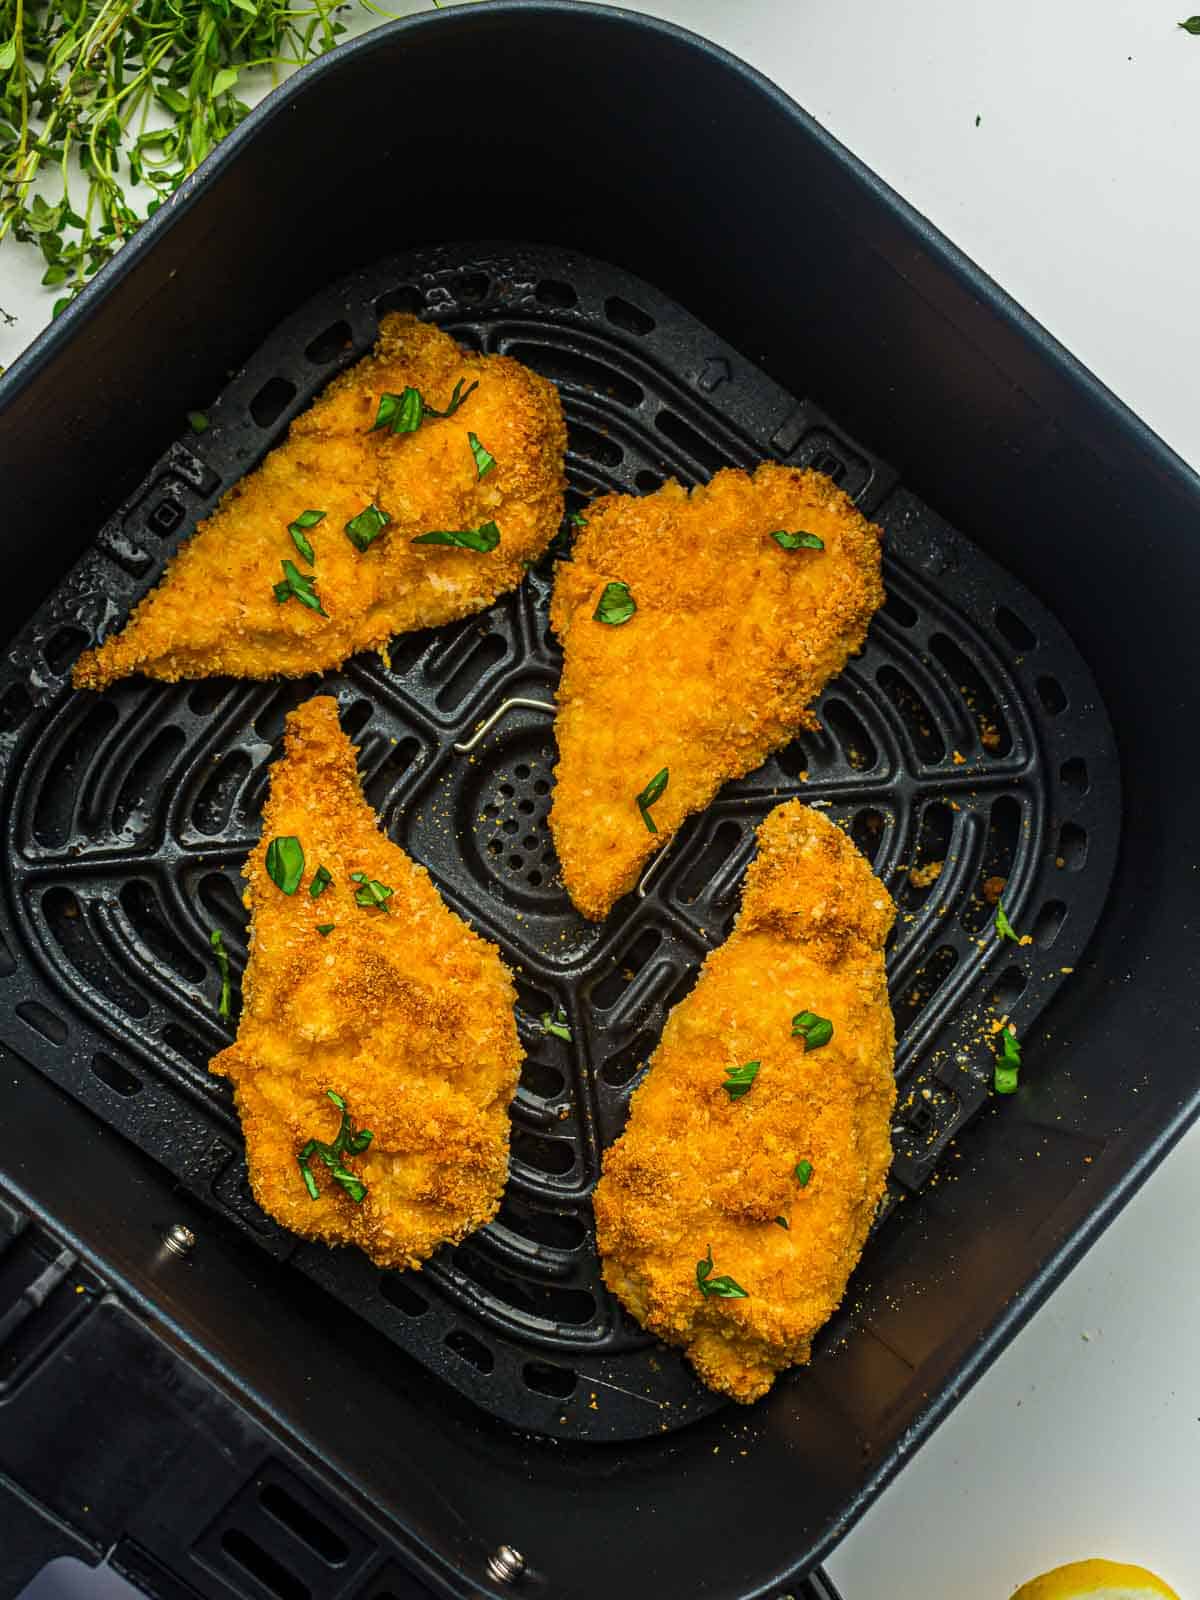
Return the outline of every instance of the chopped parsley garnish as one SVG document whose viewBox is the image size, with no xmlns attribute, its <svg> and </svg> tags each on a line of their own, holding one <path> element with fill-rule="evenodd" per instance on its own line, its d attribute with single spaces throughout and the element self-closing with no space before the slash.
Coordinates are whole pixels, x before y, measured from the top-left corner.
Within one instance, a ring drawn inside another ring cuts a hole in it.
<svg viewBox="0 0 1200 1600">
<path fill-rule="evenodd" d="M 541 1022 L 544 1033 L 553 1035 L 566 1042 L 571 1042 L 572 1034 L 564 1008 L 560 1004 L 553 1015 L 549 1012 L 542 1014 Z"/>
<path fill-rule="evenodd" d="M 631 619 L 638 609 L 627 584 L 617 581 L 607 583 L 593 615 L 593 620 L 613 626 L 619 626 Z"/>
<path fill-rule="evenodd" d="M 420 391 L 413 387 L 406 387 L 401 394 L 382 393 L 375 421 L 370 431 L 375 431 L 388 427 L 393 435 L 415 432 L 419 427 L 426 412 Z"/>
<path fill-rule="evenodd" d="M 1184 21 L 1179 22 L 1178 26 L 1185 31 L 1194 36 L 1200 36 L 1200 15 L 1194 15 Z"/>
<path fill-rule="evenodd" d="M 424 412 L 427 417 L 442 419 L 452 416 L 478 386 L 477 380 L 471 382 L 464 391 L 463 387 L 464 379 L 459 379 L 454 386 L 449 404 L 444 411 L 440 411 L 424 403 Z"/>
<path fill-rule="evenodd" d="M 995 926 L 998 937 L 1005 938 L 1020 944 L 1020 937 L 1012 927 L 1003 905 L 1003 899 L 998 899 L 995 917 Z"/>
<path fill-rule="evenodd" d="M 792 1034 L 803 1039 L 806 1052 L 819 1048 L 827 1044 L 833 1038 L 834 1028 L 830 1021 L 810 1011 L 804 1011 L 795 1015 L 792 1020 Z"/>
<path fill-rule="evenodd" d="M 334 930 L 335 924 L 322 924 L 316 925 L 316 930 L 323 938 Z"/>
<path fill-rule="evenodd" d="M 372 503 L 345 524 L 345 531 L 350 541 L 360 553 L 365 552 L 374 540 L 379 537 L 391 520 L 388 514 Z"/>
<path fill-rule="evenodd" d="M 379 908 L 385 911 L 389 909 L 387 902 L 394 894 L 394 889 L 383 884 L 378 880 L 368 878 L 366 874 L 360 871 L 349 873 L 350 880 L 358 885 L 355 894 L 355 901 L 357 905 L 368 908 Z"/>
<path fill-rule="evenodd" d="M 569 516 L 569 520 L 575 527 L 584 528 L 587 526 L 587 521 L 581 513 L 577 512 L 572 512 Z"/>
<path fill-rule="evenodd" d="M 770 536 L 780 547 L 786 550 L 794 550 L 802 548 L 824 550 L 824 541 L 818 536 L 805 531 L 790 532 L 783 530 L 777 530 L 772 532 Z"/>
<path fill-rule="evenodd" d="M 272 587 L 276 603 L 283 604 L 293 598 L 297 599 L 301 604 L 323 616 L 327 616 L 315 591 L 315 581 L 313 577 L 302 574 L 291 560 L 285 558 L 281 563 L 285 575 L 283 580 Z"/>
<path fill-rule="evenodd" d="M 487 521 L 477 528 L 451 531 L 440 530 L 428 532 L 412 539 L 412 544 L 447 545 L 487 553 L 495 549 L 500 541 L 500 531 L 495 521 Z"/>
<path fill-rule="evenodd" d="M 266 852 L 266 870 L 271 879 L 282 892 L 290 896 L 295 894 L 303 877 L 305 861 L 303 850 L 299 840 L 293 836 L 281 836 L 271 840 Z"/>
<path fill-rule="evenodd" d="M 774 1222 L 786 1230 L 790 1231 L 790 1225 L 786 1217 L 781 1215 L 774 1218 Z"/>
<path fill-rule="evenodd" d="M 204 413 L 199 411 L 188 411 L 187 420 L 192 431 L 197 434 L 201 434 L 209 428 L 210 424 L 208 416 Z"/>
<path fill-rule="evenodd" d="M 319 1199 L 319 1189 L 310 1166 L 311 1157 L 316 1156 L 326 1165 L 334 1178 L 353 1202 L 361 1203 L 367 1192 L 367 1184 L 345 1168 L 342 1156 L 361 1154 L 372 1142 L 373 1132 L 365 1129 L 355 1132 L 343 1098 L 334 1092 L 326 1090 L 327 1096 L 343 1114 L 338 1134 L 332 1144 L 313 1139 L 307 1140 L 298 1153 L 298 1162 L 306 1189 L 313 1200 Z"/>
<path fill-rule="evenodd" d="M 309 891 L 311 898 L 316 899 L 322 894 L 332 881 L 332 875 L 324 865 L 319 865 L 316 870 L 311 881 Z"/>
<path fill-rule="evenodd" d="M 381 395 L 376 417 L 370 432 L 386 428 L 394 435 L 416 432 L 426 418 L 443 419 L 452 415 L 478 385 L 476 380 L 464 391 L 461 378 L 455 385 L 449 405 L 445 411 L 439 411 L 426 402 L 418 389 L 408 386 L 400 394 L 386 393 Z"/>
<path fill-rule="evenodd" d="M 733 1278 L 726 1275 L 712 1276 L 714 1263 L 710 1243 L 706 1258 L 696 1263 L 696 1276 L 698 1288 L 704 1297 L 714 1296 L 720 1298 L 749 1298 L 748 1294 Z"/>
<path fill-rule="evenodd" d="M 467 436 L 469 445 L 473 455 L 477 472 L 477 481 L 483 478 L 486 474 L 495 464 L 495 458 L 479 440 L 475 433 L 469 431 Z"/>
<path fill-rule="evenodd" d="M 726 1068 L 727 1081 L 722 1085 L 731 1101 L 736 1101 L 748 1093 L 760 1069 L 761 1061 L 754 1060 L 737 1067 Z"/>
<path fill-rule="evenodd" d="M 801 1187 L 807 1187 L 813 1173 L 813 1164 L 806 1159 L 801 1161 L 795 1166 L 794 1173 Z"/>
<path fill-rule="evenodd" d="M 314 552 L 306 531 L 318 525 L 328 515 L 325 511 L 309 509 L 303 512 L 292 522 L 288 525 L 288 531 L 299 554 L 311 565 L 315 564 Z"/>
<path fill-rule="evenodd" d="M 231 983 L 229 958 L 223 944 L 223 938 L 220 930 L 212 930 L 210 934 L 210 944 L 214 952 L 221 979 L 221 987 L 217 1013 L 223 1018 L 229 1018 L 231 1010 Z"/>
<path fill-rule="evenodd" d="M 649 781 L 644 790 L 634 797 L 647 830 L 652 833 L 658 833 L 658 828 L 650 813 L 650 807 L 658 801 L 667 788 L 669 780 L 669 769 L 664 767 Z"/>
<path fill-rule="evenodd" d="M 994 1069 L 994 1087 L 998 1094 L 1011 1094 L 1017 1090 L 1021 1060 L 1021 1047 L 1015 1035 L 1009 1027 L 1004 1027 L 1000 1037 L 1001 1049 L 997 1056 Z"/>
</svg>

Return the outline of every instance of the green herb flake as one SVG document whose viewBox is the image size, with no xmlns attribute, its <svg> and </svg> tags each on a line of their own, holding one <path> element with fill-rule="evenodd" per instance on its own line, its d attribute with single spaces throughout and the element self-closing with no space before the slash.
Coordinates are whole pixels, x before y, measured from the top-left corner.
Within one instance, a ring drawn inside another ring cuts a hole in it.
<svg viewBox="0 0 1200 1600">
<path fill-rule="evenodd" d="M 212 930 L 210 934 L 210 944 L 214 953 L 221 979 L 220 995 L 218 1005 L 218 1013 L 222 1018 L 229 1019 L 231 1012 L 231 980 L 229 959 L 223 943 L 223 936 L 219 930 Z"/>
<path fill-rule="evenodd" d="M 277 603 L 282 604 L 294 598 L 307 608 L 327 617 L 315 589 L 315 578 L 301 573 L 291 560 L 284 559 L 281 563 L 285 576 L 282 581 L 274 585 L 273 592 Z"/>
<path fill-rule="evenodd" d="M 425 415 L 432 418 L 444 419 L 453 415 L 473 392 L 478 388 L 478 381 L 473 381 L 463 390 L 464 379 L 459 379 L 454 386 L 449 404 L 444 411 L 440 411 L 425 403 L 424 408 Z"/>
<path fill-rule="evenodd" d="M 345 532 L 350 541 L 361 554 L 366 551 L 375 539 L 380 536 L 391 520 L 388 514 L 372 503 L 345 524 Z"/>
<path fill-rule="evenodd" d="M 762 1063 L 755 1059 L 740 1066 L 726 1069 L 727 1081 L 722 1085 L 732 1102 L 748 1094 L 756 1078 Z"/>
<path fill-rule="evenodd" d="M 303 877 L 305 862 L 303 849 L 298 838 L 291 836 L 275 837 L 269 844 L 266 853 L 266 870 L 271 879 L 283 893 L 290 896 L 295 894 Z"/>
<path fill-rule="evenodd" d="M 205 413 L 198 411 L 191 411 L 186 414 L 189 426 L 194 433 L 201 434 L 209 429 L 210 423 L 209 417 Z M 56 281 L 64 281 L 62 278 Z"/>
<path fill-rule="evenodd" d="M 572 525 L 581 529 L 587 527 L 587 522 L 584 516 L 578 512 L 572 512 L 569 516 L 569 520 Z"/>
<path fill-rule="evenodd" d="M 774 1218 L 774 1222 L 785 1230 L 790 1231 L 790 1225 L 786 1217 L 781 1215 Z"/>
<path fill-rule="evenodd" d="M 544 1033 L 553 1035 L 568 1043 L 572 1041 L 572 1034 L 564 1008 L 560 1005 L 553 1016 L 550 1012 L 542 1014 L 541 1023 Z"/>
<path fill-rule="evenodd" d="M 469 431 L 467 436 L 469 445 L 475 462 L 477 474 L 477 481 L 482 479 L 495 465 L 495 458 L 481 443 L 475 433 Z"/>
<path fill-rule="evenodd" d="M 467 549 L 482 553 L 489 553 L 497 547 L 500 541 L 500 531 L 495 521 L 487 521 L 477 528 L 451 531 L 437 530 L 414 537 L 410 542 L 417 545 L 444 545 Z"/>
<path fill-rule="evenodd" d="M 378 880 L 372 879 L 360 870 L 349 874 L 350 880 L 358 886 L 355 892 L 355 904 L 365 908 L 378 908 L 388 912 L 388 901 L 395 893 L 393 888 L 385 885 Z"/>
<path fill-rule="evenodd" d="M 1010 1026 L 1001 1030 L 1000 1041 L 1001 1048 L 997 1055 L 994 1070 L 994 1087 L 998 1094 L 1010 1094 L 1015 1092 L 1018 1086 L 1021 1061 L 1021 1046 Z"/>
<path fill-rule="evenodd" d="M 775 530 L 769 536 L 784 550 L 810 549 L 825 550 L 824 542 L 819 536 L 803 531 L 790 532 L 783 530 Z"/>
<path fill-rule="evenodd" d="M 831 1021 L 810 1011 L 803 1011 L 792 1018 L 792 1030 L 793 1036 L 802 1038 L 806 1052 L 820 1048 L 829 1043 L 835 1033 Z"/>
<path fill-rule="evenodd" d="M 406 387 L 401 394 L 385 393 L 381 395 L 377 414 L 371 432 L 387 427 L 393 435 L 415 432 L 420 426 L 425 414 L 424 402 L 418 388 Z"/>
<path fill-rule="evenodd" d="M 1195 15 L 1183 21 L 1179 22 L 1178 26 L 1185 31 L 1194 36 L 1200 36 L 1200 15 Z"/>
<path fill-rule="evenodd" d="M 658 828 L 648 809 L 659 800 L 668 787 L 669 779 L 669 769 L 664 767 L 653 777 L 642 791 L 634 797 L 647 830 L 652 833 L 658 833 Z"/>
<path fill-rule="evenodd" d="M 706 1258 L 696 1263 L 696 1276 L 698 1288 L 703 1296 L 727 1299 L 749 1298 L 748 1294 L 733 1278 L 726 1275 L 712 1276 L 714 1264 L 710 1243 Z"/>
<path fill-rule="evenodd" d="M 335 924 L 322 924 L 316 925 L 316 930 L 321 937 L 325 937 L 334 930 Z"/>
<path fill-rule="evenodd" d="M 606 585 L 593 615 L 593 620 L 613 626 L 619 626 L 629 621 L 638 609 L 627 584 L 613 580 Z"/>
<path fill-rule="evenodd" d="M 315 558 L 313 548 L 307 536 L 307 531 L 319 524 L 327 515 L 326 511 L 306 510 L 288 525 L 288 531 L 299 554 L 311 565 L 315 565 Z"/>
<path fill-rule="evenodd" d="M 332 875 L 324 865 L 318 865 L 311 881 L 309 891 L 310 897 L 314 899 L 319 898 L 333 881 Z"/>
<path fill-rule="evenodd" d="M 811 1162 L 806 1159 L 796 1164 L 794 1171 L 796 1177 L 801 1187 L 806 1187 L 811 1179 L 814 1170 Z"/>
<path fill-rule="evenodd" d="M 312 1138 L 302 1146 L 297 1157 L 302 1177 L 310 1197 L 315 1200 L 319 1197 L 319 1189 L 310 1165 L 314 1155 L 325 1164 L 334 1179 L 354 1203 L 361 1204 L 367 1193 L 367 1183 L 346 1169 L 342 1156 L 361 1154 L 371 1143 L 374 1134 L 369 1130 L 355 1131 L 343 1097 L 331 1090 L 326 1090 L 327 1096 L 342 1115 L 338 1134 L 331 1144 Z"/>
<path fill-rule="evenodd" d="M 1002 898 L 997 903 L 995 918 L 995 927 L 998 937 L 1006 938 L 1020 945 L 1020 937 L 1012 927 L 1004 907 Z"/>
</svg>

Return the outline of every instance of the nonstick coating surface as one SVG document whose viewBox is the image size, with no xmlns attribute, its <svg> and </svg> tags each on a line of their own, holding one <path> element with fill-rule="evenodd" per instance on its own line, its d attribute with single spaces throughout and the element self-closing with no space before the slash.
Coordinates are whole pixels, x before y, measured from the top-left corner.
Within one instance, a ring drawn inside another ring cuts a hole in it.
<svg viewBox="0 0 1200 1600">
<path fill-rule="evenodd" d="M 900 1043 L 891 1204 L 926 1181 L 953 1136 L 989 1097 L 995 1016 L 1010 1014 L 1023 1038 L 1078 959 L 1103 907 L 1119 842 L 1120 792 L 1111 729 L 1087 669 L 1061 628 L 1028 592 L 921 503 L 812 404 L 794 399 L 661 294 L 618 270 L 556 249 L 480 244 L 396 257 L 335 285 L 285 321 L 208 410 L 210 428 L 176 443 L 14 644 L 0 689 L 4 877 L 0 1036 L 274 1255 L 290 1262 L 487 1410 L 519 1428 L 590 1440 L 641 1438 L 680 1426 L 718 1405 L 679 1358 L 643 1334 L 603 1289 L 594 1250 L 589 1194 L 669 1009 L 691 988 L 704 955 L 729 932 L 756 823 L 792 795 L 828 807 L 872 860 L 901 907 L 888 965 Z M 259 812 L 287 710 L 315 691 L 317 680 L 277 684 L 124 682 L 100 697 L 69 689 L 70 664 L 156 582 L 170 553 L 333 375 L 371 346 L 383 310 L 418 310 L 473 348 L 510 353 L 559 383 L 569 424 L 569 510 L 606 491 L 647 492 L 670 474 L 687 483 L 768 457 L 827 470 L 885 530 L 887 602 L 861 654 L 818 702 L 823 732 L 805 735 L 684 825 L 643 896 L 629 895 L 600 927 L 580 919 L 563 893 L 546 822 L 554 760 L 553 718 L 534 709 L 511 710 L 468 756 L 454 751 L 508 697 L 552 700 L 561 658 L 546 623 L 555 554 L 483 616 L 394 642 L 389 665 L 364 655 L 324 682 L 359 748 L 366 791 L 392 837 L 429 868 L 448 903 L 500 945 L 518 980 L 520 1030 L 528 1055 L 514 1109 L 511 1179 L 499 1220 L 417 1274 L 381 1274 L 361 1253 L 298 1242 L 253 1203 L 229 1087 L 205 1068 L 232 1033 L 220 1020 L 207 934 L 219 926 L 239 975 L 246 955 L 239 869 L 257 834 Z M 1005 907 L 1027 945 L 997 940 L 982 883 L 1005 878 Z M 573 1044 L 544 1035 L 538 1019 L 561 1004 L 572 1022 Z M 1026 1071 L 1053 1070 L 1028 1048 Z M 932 882 L 910 870 L 944 861 Z"/>
</svg>

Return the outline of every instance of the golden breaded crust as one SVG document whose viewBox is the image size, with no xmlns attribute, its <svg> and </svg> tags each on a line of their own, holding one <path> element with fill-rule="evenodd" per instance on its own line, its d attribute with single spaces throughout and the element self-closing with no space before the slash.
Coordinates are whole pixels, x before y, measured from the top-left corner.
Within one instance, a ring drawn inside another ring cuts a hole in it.
<svg viewBox="0 0 1200 1600">
<path fill-rule="evenodd" d="M 246 1139 L 251 1186 L 262 1207 L 293 1232 L 335 1243 L 354 1242 L 383 1267 L 415 1267 L 445 1240 L 457 1241 L 495 1216 L 507 1173 L 509 1116 L 522 1058 L 513 1013 L 515 987 L 497 951 L 444 905 L 428 873 L 381 833 L 375 814 L 361 794 L 353 746 L 339 727 L 336 700 L 317 696 L 289 715 L 284 756 L 273 768 L 261 839 L 246 864 L 252 940 L 237 1041 L 214 1059 L 210 1070 L 232 1079 Z M 311 1200 L 296 1160 L 309 1138 L 332 1142 L 341 1121 L 326 1091 L 341 1094 L 356 1128 L 373 1131 L 373 1143 L 345 1165 L 368 1184 L 365 1200 L 356 1205 L 318 1160 L 311 1161 L 321 1195 Z M 295 895 L 283 894 L 265 870 L 267 845 L 279 835 L 299 838 L 305 855 L 304 879 Z M 387 911 L 356 905 L 354 870 L 393 888 Z M 324 865 L 334 880 L 316 900 L 309 890 L 317 865 Z"/>
<path fill-rule="evenodd" d="M 382 319 L 376 352 L 334 380 L 312 407 L 294 420 L 287 440 L 232 489 L 171 562 L 160 585 L 137 606 L 124 630 L 82 656 L 74 669 L 74 684 L 98 689 L 133 673 L 169 680 L 224 674 L 253 678 L 306 675 L 336 667 L 355 651 L 382 647 L 397 633 L 436 625 L 477 612 L 520 582 L 528 563 L 539 558 L 560 526 L 563 510 L 565 428 L 556 387 L 511 358 L 466 353 L 443 331 L 397 312 Z M 416 387 L 430 406 L 445 410 L 457 381 L 479 384 L 449 419 L 426 420 L 415 432 L 397 436 L 372 428 L 381 395 Z M 475 528 L 489 520 L 500 526 L 500 544 L 490 552 L 411 544 L 412 537 L 430 531 Z M 286 557 L 314 579 L 327 619 L 292 598 L 280 605 L 273 596 Z M 351 544 L 344 525 L 374 502 L 393 521 L 364 553 Z M 293 545 L 287 526 L 306 510 L 326 511 L 326 518 L 307 533 L 316 557 L 311 569 Z M 480 479 L 467 435 L 472 431 L 496 460 Z"/>
<path fill-rule="evenodd" d="M 669 840 L 686 816 L 707 806 L 722 784 L 754 769 L 813 720 L 806 707 L 862 644 L 871 618 L 885 597 L 880 578 L 880 532 L 825 475 L 766 463 L 752 475 L 729 468 L 689 494 L 674 481 L 647 497 L 609 496 L 593 502 L 570 561 L 558 565 L 550 620 L 565 649 L 556 724 L 559 759 L 550 822 L 568 893 L 583 915 L 599 920 L 635 883 L 646 860 Z M 615 627 L 593 620 L 598 600 L 610 581 L 628 584 L 638 609 L 631 621 Z M 658 832 L 648 832 L 634 798 L 664 766 L 669 770 L 668 788 L 651 810 Z M 783 550 L 769 535 L 775 530 L 811 532 L 824 540 L 824 550 Z"/>
<path fill-rule="evenodd" d="M 706 1385 L 745 1403 L 764 1395 L 780 1370 L 808 1359 L 813 1336 L 839 1304 L 882 1194 L 891 1156 L 894 1032 L 884 973 L 883 944 L 895 915 L 891 900 L 849 838 L 823 816 L 793 800 L 771 812 L 758 831 L 759 854 L 748 870 L 740 916 L 728 941 L 708 957 L 695 988 L 671 1013 L 645 1079 L 633 1096 L 627 1132 L 608 1150 L 595 1198 L 596 1233 L 607 1285 L 642 1325 L 669 1343 L 681 1345 Z M 792 1032 L 792 1017 L 809 1010 L 835 1025 L 830 1043 L 810 1051 Z M 711 1245 L 714 1276 L 728 1275 L 747 1293 L 746 1299 L 704 1296 L 696 1272 Z M 727 1069 L 762 1062 L 748 1094 L 732 1101 L 725 1090 Z M 804 1187 L 794 1171 L 805 1160 L 813 1169 Z"/>
</svg>

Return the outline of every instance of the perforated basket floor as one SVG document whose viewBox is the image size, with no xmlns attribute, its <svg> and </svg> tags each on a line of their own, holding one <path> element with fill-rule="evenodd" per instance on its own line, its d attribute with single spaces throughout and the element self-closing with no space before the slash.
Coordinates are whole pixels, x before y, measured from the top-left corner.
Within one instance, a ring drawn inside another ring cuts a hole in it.
<svg viewBox="0 0 1200 1600">
<path fill-rule="evenodd" d="M 602 1289 L 594 1250 L 589 1193 L 668 1010 L 691 988 L 704 954 L 728 934 L 756 823 L 778 801 L 797 795 L 843 821 L 897 898 L 901 912 L 889 957 L 901 1088 L 892 1197 L 928 1178 L 947 1142 L 988 1097 L 993 1047 L 986 1024 L 1003 1010 L 1026 1036 L 1081 952 L 1104 904 L 1118 842 L 1120 799 L 1112 735 L 1087 670 L 1058 624 L 1032 596 L 921 503 L 813 405 L 794 399 L 656 291 L 612 268 L 561 252 L 505 245 L 433 250 L 386 262 L 339 284 L 283 323 L 210 409 L 210 430 L 176 443 L 13 645 L 0 689 L 3 867 L 0 1036 L 209 1203 L 490 1412 L 518 1427 L 585 1439 L 636 1438 L 677 1427 L 717 1405 L 680 1359 L 643 1334 Z M 517 592 L 474 620 L 396 641 L 389 667 L 363 656 L 327 682 L 357 743 L 367 793 L 394 839 L 429 867 L 447 902 L 498 943 L 517 975 L 526 1063 L 514 1108 L 511 1178 L 499 1221 L 415 1274 L 381 1274 L 361 1253 L 305 1244 L 279 1230 L 252 1202 L 230 1089 L 205 1068 L 233 1031 L 218 1019 L 208 931 L 219 926 L 240 974 L 246 950 L 239 870 L 252 843 L 284 716 L 316 683 L 123 683 L 102 696 L 72 692 L 67 673 L 80 650 L 113 627 L 159 576 L 168 555 L 336 371 L 370 348 L 382 310 L 417 309 L 475 348 L 510 353 L 559 383 L 569 423 L 571 510 L 602 490 L 649 491 L 668 474 L 693 484 L 724 463 L 750 467 L 766 456 L 828 470 L 885 529 L 887 602 L 859 656 L 819 702 L 823 732 L 801 738 L 683 827 L 643 895 L 629 895 L 600 927 L 582 921 L 562 890 L 546 821 L 555 755 L 551 715 L 515 708 L 465 757 L 453 748 L 509 697 L 552 700 L 561 659 L 546 624 L 555 557 L 547 557 Z M 998 942 L 985 880 L 1002 878 L 1008 915 L 1031 943 Z M 573 1044 L 543 1035 L 537 1018 L 560 1004 L 572 1022 Z M 1027 1072 L 1054 1070 L 1031 1044 Z"/>
</svg>

